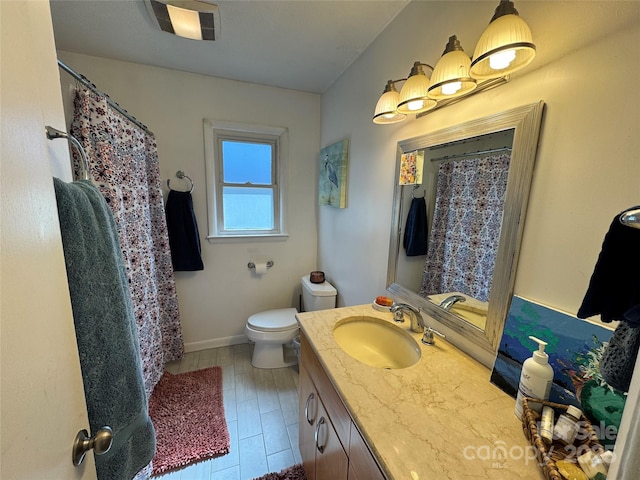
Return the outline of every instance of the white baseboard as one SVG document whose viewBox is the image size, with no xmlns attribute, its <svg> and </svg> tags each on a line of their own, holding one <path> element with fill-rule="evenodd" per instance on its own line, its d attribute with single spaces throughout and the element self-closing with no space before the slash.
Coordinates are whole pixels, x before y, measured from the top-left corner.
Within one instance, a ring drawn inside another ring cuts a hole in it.
<svg viewBox="0 0 640 480">
<path fill-rule="evenodd" d="M 243 334 L 229 337 L 219 338 L 189 343 L 184 344 L 185 353 L 198 351 L 215 348 L 240 344 L 249 343 L 247 336 Z"/>
</svg>

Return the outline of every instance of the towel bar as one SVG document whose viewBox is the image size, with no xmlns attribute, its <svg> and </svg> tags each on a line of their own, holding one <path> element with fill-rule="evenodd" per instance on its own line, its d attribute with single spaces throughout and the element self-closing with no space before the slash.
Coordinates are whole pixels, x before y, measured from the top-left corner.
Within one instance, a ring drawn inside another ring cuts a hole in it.
<svg viewBox="0 0 640 480">
<path fill-rule="evenodd" d="M 81 155 L 83 160 L 83 170 L 80 178 L 84 180 L 89 180 L 89 165 L 88 158 L 84 149 L 79 141 L 75 137 L 68 133 L 57 129 L 53 127 L 49 126 L 45 126 L 46 135 L 47 139 L 52 140 L 62 138 L 66 139 L 70 142 L 77 148 Z"/>
</svg>

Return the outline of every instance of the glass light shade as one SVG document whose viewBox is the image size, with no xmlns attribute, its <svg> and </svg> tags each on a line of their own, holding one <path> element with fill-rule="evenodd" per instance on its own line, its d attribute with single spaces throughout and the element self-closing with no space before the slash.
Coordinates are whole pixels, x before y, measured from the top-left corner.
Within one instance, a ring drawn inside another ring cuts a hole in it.
<svg viewBox="0 0 640 480">
<path fill-rule="evenodd" d="M 167 8 L 169 15 L 175 34 L 182 37 L 197 40 L 202 40 L 202 37 L 200 25 L 199 12 L 167 4 Z"/>
<path fill-rule="evenodd" d="M 397 111 L 397 107 L 400 95 L 398 91 L 393 86 L 393 90 L 388 90 L 386 89 L 377 102 L 373 119 L 373 122 L 377 124 L 388 124 L 400 122 L 406 118 L 406 115 L 402 114 Z"/>
<path fill-rule="evenodd" d="M 470 71 L 471 76 L 478 80 L 483 80 L 500 77 L 510 74 L 526 66 L 534 59 L 536 51 L 531 32 L 527 24 L 518 16 L 517 12 L 500 16 L 491 22 L 480 38 L 476 46 Z"/>
<path fill-rule="evenodd" d="M 424 73 L 418 73 L 409 77 L 401 89 L 399 96 L 399 100 L 397 108 L 398 112 L 404 114 L 417 114 L 432 109 L 437 105 L 436 101 L 428 97 L 429 79 Z"/>
<path fill-rule="evenodd" d="M 464 95 L 473 90 L 477 87 L 476 80 L 469 75 L 469 71 L 471 60 L 462 50 L 454 50 L 448 52 L 443 55 L 436 65 L 431 79 L 431 83 L 428 92 L 429 97 L 436 100 L 443 100 L 448 98 L 452 98 Z"/>
<path fill-rule="evenodd" d="M 195 40 L 202 40 L 213 41 L 219 38 L 220 26 L 219 22 L 218 7 L 209 0 L 145 0 L 145 5 L 161 30 L 178 36 Z"/>
</svg>

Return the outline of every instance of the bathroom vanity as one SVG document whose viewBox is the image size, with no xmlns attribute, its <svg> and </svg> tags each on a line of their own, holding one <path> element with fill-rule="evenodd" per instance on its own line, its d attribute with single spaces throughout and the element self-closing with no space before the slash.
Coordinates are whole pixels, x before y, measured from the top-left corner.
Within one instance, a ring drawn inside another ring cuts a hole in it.
<svg viewBox="0 0 640 480">
<path fill-rule="evenodd" d="M 410 332 L 408 322 L 394 325 L 391 313 L 374 310 L 370 304 L 297 314 L 302 331 L 300 371 L 300 449 L 308 479 L 408 480 L 480 478 L 495 479 L 543 479 L 533 451 L 523 434 L 521 423 L 514 415 L 514 400 L 489 382 L 489 370 L 439 337 L 433 347 L 420 344 L 421 334 Z M 381 368 L 367 365 L 347 354 L 337 343 L 333 334 L 335 326 L 348 318 L 374 318 L 407 332 L 419 345 L 420 357 L 415 364 L 404 368 Z"/>
</svg>

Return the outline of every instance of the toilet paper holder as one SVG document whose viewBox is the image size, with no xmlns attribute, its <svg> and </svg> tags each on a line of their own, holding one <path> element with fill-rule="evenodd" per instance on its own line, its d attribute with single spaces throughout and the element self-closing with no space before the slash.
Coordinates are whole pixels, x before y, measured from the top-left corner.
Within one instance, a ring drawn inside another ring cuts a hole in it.
<svg viewBox="0 0 640 480">
<path fill-rule="evenodd" d="M 271 268 L 274 264 L 275 263 L 271 260 L 270 260 L 266 262 L 266 264 L 267 268 Z M 247 265 L 249 269 L 255 269 L 255 263 L 253 262 L 249 262 Z"/>
</svg>

